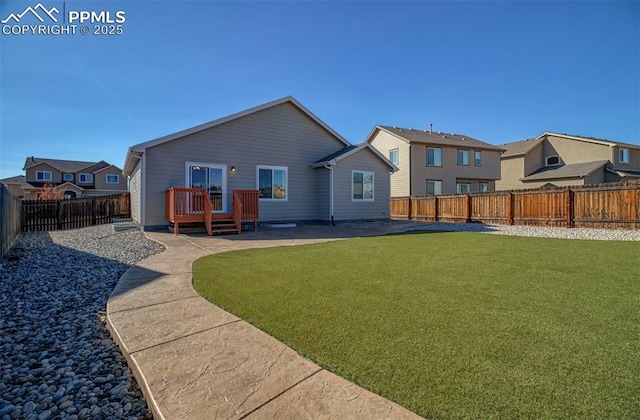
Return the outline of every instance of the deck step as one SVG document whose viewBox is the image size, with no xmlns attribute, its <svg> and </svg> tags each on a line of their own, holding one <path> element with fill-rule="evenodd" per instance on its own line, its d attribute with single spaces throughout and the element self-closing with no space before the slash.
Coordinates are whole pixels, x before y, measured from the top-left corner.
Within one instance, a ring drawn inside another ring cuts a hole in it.
<svg viewBox="0 0 640 420">
<path fill-rule="evenodd" d="M 211 224 L 212 233 L 240 233 L 233 219 L 214 219 Z"/>
</svg>

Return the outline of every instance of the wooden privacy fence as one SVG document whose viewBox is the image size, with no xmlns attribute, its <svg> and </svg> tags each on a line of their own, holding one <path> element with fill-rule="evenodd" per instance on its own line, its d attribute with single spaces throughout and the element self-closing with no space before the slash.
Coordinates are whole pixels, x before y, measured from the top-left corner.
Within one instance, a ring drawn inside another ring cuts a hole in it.
<svg viewBox="0 0 640 420">
<path fill-rule="evenodd" d="M 11 248 L 21 231 L 22 221 L 21 200 L 17 197 L 11 194 L 7 188 L 2 184 L 0 184 L 0 258 L 4 257 Z"/>
<path fill-rule="evenodd" d="M 127 218 L 131 217 L 129 192 L 117 195 L 94 197 L 88 197 L 66 200 L 34 200 L 22 201 L 22 231 L 48 231 L 83 227 L 101 224 L 111 223 L 113 218 Z"/>
<path fill-rule="evenodd" d="M 623 184 L 601 184 L 593 186 L 557 188 L 552 189 L 518 190 L 465 194 L 391 198 L 391 219 L 407 220 L 458 222 L 478 222 L 492 224 L 625 229 L 640 229 L 640 183 L 625 183 Z"/>
</svg>

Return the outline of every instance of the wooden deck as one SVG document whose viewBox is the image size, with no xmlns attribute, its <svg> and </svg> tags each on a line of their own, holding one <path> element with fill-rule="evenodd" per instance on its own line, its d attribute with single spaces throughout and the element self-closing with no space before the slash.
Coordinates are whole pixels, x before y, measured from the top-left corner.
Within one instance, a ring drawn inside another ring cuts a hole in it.
<svg viewBox="0 0 640 420">
<path fill-rule="evenodd" d="M 240 233 L 242 222 L 254 222 L 254 230 L 257 231 L 259 212 L 258 190 L 233 190 L 233 206 L 232 213 L 213 213 L 213 205 L 205 189 L 174 187 L 165 191 L 165 214 L 167 221 L 174 224 L 174 233 L 178 235 L 180 224 L 191 223 L 203 223 L 209 236 L 215 233 L 231 232 Z"/>
</svg>

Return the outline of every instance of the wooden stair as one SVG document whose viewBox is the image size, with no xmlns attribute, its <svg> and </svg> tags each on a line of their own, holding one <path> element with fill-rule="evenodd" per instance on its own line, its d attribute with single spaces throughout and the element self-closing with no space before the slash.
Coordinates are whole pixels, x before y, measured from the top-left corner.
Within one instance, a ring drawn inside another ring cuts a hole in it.
<svg viewBox="0 0 640 420">
<path fill-rule="evenodd" d="M 241 225 L 236 224 L 232 214 L 224 215 L 226 217 L 217 217 L 212 219 L 211 224 L 211 234 L 222 233 L 235 233 L 239 234 L 241 231 Z"/>
</svg>

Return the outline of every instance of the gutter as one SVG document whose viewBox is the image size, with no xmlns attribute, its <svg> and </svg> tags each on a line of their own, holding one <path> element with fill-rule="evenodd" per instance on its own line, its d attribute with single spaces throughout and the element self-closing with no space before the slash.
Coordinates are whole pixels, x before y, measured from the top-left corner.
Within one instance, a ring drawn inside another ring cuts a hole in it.
<svg viewBox="0 0 640 420">
<path fill-rule="evenodd" d="M 335 164 L 335 160 L 332 161 L 323 165 L 323 167 L 329 170 L 330 179 L 329 192 L 330 197 L 329 198 L 329 204 L 330 220 L 332 225 L 335 226 L 334 215 L 334 173 L 333 168 Z"/>
</svg>

